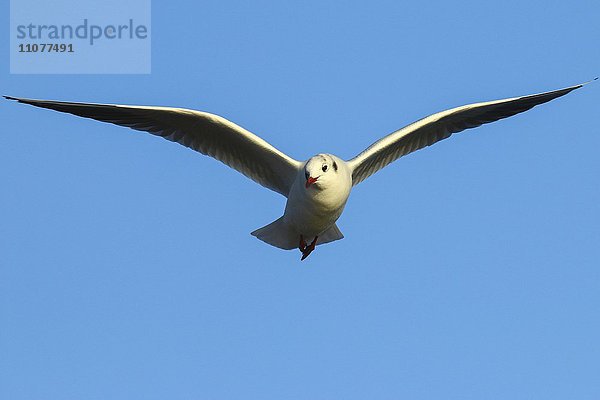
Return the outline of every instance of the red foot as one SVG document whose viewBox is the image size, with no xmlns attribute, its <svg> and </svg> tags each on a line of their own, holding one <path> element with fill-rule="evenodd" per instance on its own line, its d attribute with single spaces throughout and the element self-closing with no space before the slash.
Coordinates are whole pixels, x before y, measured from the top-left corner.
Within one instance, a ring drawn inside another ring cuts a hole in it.
<svg viewBox="0 0 600 400">
<path fill-rule="evenodd" d="M 310 245 L 304 247 L 304 249 L 301 248 L 302 254 L 301 261 L 307 258 L 315 248 L 318 237 L 319 236 L 316 236 Z M 303 241 L 302 235 L 301 237 L 301 241 Z"/>
</svg>

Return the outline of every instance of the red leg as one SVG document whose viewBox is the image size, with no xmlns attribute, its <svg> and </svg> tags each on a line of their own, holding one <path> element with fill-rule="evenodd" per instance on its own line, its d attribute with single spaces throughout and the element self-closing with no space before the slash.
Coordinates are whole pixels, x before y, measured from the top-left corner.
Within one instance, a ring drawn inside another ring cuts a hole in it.
<svg viewBox="0 0 600 400">
<path fill-rule="evenodd" d="M 315 248 L 317 242 L 318 236 L 316 236 L 310 245 L 306 246 L 304 250 L 302 252 L 302 256 L 301 261 L 308 257 Z"/>
<path fill-rule="evenodd" d="M 299 250 L 302 252 L 304 252 L 307 247 L 307 245 L 303 237 L 303 235 L 300 235 L 299 246 Z"/>
</svg>

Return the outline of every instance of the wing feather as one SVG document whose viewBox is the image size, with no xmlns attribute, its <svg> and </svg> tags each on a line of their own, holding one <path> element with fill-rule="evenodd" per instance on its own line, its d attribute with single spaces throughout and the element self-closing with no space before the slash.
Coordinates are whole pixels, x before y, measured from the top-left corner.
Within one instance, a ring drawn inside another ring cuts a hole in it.
<svg viewBox="0 0 600 400">
<path fill-rule="evenodd" d="M 63 112 L 144 131 L 177 143 L 214 158 L 243 174 L 258 183 L 287 197 L 292 184 L 302 163 L 288 156 L 257 136 L 237 125 L 217 115 L 188 109 L 164 107 L 130 106 L 122 105 L 67 102 L 28 99 L 4 96 L 8 99 L 35 106 Z"/>
<path fill-rule="evenodd" d="M 477 103 L 463 106 L 440 112 L 424 118 L 396 131 L 374 143 L 354 158 L 347 162 L 352 170 L 353 185 L 356 185 L 398 158 L 433 144 L 463 130 L 472 128 L 508 117 L 528 110 L 537 105 L 551 101 L 585 85 L 585 83 L 558 90 L 537 94 L 494 101 Z"/>
</svg>

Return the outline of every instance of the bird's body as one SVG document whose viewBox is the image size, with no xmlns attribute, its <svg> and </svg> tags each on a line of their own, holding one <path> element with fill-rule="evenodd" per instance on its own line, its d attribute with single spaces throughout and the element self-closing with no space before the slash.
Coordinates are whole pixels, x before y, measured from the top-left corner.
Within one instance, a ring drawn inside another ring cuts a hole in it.
<svg viewBox="0 0 600 400">
<path fill-rule="evenodd" d="M 311 163 L 315 164 L 318 175 L 314 173 L 310 176 L 319 176 L 318 180 L 306 188 L 305 174 L 301 171 L 295 181 L 289 194 L 284 215 L 284 219 L 307 237 L 313 237 L 322 233 L 334 224 L 341 215 L 351 191 L 352 183 L 351 172 L 344 161 L 332 155 L 323 155 L 319 154 L 309 160 L 305 168 L 310 167 Z M 320 171 L 323 165 L 329 165 L 328 171 L 324 172 Z M 331 167 L 333 159 L 337 168 Z M 326 179 L 330 173 L 333 179 Z"/>
<path fill-rule="evenodd" d="M 289 249 L 299 247 L 300 235 L 306 240 L 312 240 L 316 237 L 320 237 L 319 244 L 325 243 L 343 238 L 337 227 L 330 231 L 342 213 L 351 191 L 352 185 L 351 172 L 345 162 L 339 158 L 330 154 L 318 154 L 310 159 L 304 164 L 304 168 L 300 169 L 288 195 L 284 215 L 272 225 L 266 226 L 251 233 L 265 242 L 280 248 Z M 307 174 L 316 181 L 307 185 L 308 180 Z M 324 235 L 327 231 L 330 235 Z"/>
<path fill-rule="evenodd" d="M 353 187 L 398 158 L 447 138 L 452 134 L 517 114 L 566 94 L 582 86 L 582 84 L 563 89 L 532 95 L 467 105 L 440 112 L 420 120 L 384 137 L 347 162 L 331 154 L 318 154 L 304 162 L 297 161 L 278 150 L 254 134 L 219 116 L 199 111 L 177 108 L 65 102 L 6 97 L 11 100 L 125 126 L 138 130 L 146 131 L 213 157 L 268 188 L 285 196 L 287 201 L 283 217 L 251 233 L 262 241 L 283 249 L 300 248 L 303 260 L 314 250 L 315 246 L 344 238 L 336 223 L 341 215 Z"/>
</svg>

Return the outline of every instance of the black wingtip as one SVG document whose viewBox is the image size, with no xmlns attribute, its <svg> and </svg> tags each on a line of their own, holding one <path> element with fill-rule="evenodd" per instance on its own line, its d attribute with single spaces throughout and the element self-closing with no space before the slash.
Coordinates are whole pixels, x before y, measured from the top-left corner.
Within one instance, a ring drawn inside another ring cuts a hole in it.
<svg viewBox="0 0 600 400">
<path fill-rule="evenodd" d="M 9 96 L 4 95 L 3 97 L 8 100 L 15 101 L 19 103 L 28 104 L 32 104 L 30 99 L 25 98 L 21 98 Z"/>
<path fill-rule="evenodd" d="M 573 87 L 573 89 L 578 89 L 595 81 L 598 80 L 599 77 L 596 77 L 588 81 L 582 83 Z"/>
</svg>

